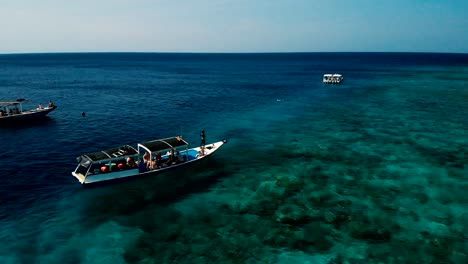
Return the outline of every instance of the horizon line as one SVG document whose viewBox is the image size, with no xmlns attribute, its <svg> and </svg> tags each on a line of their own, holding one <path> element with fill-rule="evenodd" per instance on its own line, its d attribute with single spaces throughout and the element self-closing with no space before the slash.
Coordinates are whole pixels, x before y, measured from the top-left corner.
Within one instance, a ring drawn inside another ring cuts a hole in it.
<svg viewBox="0 0 468 264">
<path fill-rule="evenodd" d="M 77 52 L 69 51 L 54 51 L 50 52 L 20 52 L 4 53 L 0 53 L 0 55 L 23 55 L 56 54 L 227 54 L 225 55 L 232 54 L 291 54 L 314 53 L 393 53 L 422 54 L 468 54 L 468 53 L 464 52 L 447 52 L 425 51 L 282 51 L 248 52 L 192 52 L 186 51 L 188 52 L 179 51 L 181 52 L 171 51 L 75 51 Z"/>
</svg>

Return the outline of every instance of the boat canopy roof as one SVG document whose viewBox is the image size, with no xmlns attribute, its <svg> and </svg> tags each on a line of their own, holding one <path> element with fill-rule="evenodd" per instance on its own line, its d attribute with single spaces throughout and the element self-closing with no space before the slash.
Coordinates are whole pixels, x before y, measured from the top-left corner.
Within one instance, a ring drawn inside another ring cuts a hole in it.
<svg viewBox="0 0 468 264">
<path fill-rule="evenodd" d="M 331 77 L 333 75 L 331 74 L 325 74 L 322 76 L 327 77 Z"/>
<path fill-rule="evenodd" d="M 138 153 L 136 149 L 129 145 L 124 145 L 122 146 L 113 148 L 97 152 L 95 152 L 83 155 L 81 156 L 83 157 L 94 162 L 94 161 L 107 160 L 117 158 L 124 156 L 134 155 Z"/>
<path fill-rule="evenodd" d="M 5 107 L 17 105 L 21 104 L 23 102 L 13 101 L 0 101 L 0 107 Z"/>
<path fill-rule="evenodd" d="M 333 74 L 333 77 L 342 77 L 342 75 L 340 74 Z"/>
<path fill-rule="evenodd" d="M 156 152 L 179 147 L 188 145 L 188 143 L 180 137 L 169 137 L 171 138 L 160 139 L 146 142 L 138 144 L 138 145 L 143 147 L 150 151 L 151 152 Z"/>
<path fill-rule="evenodd" d="M 21 99 L 13 100 L 9 100 L 1 101 L 0 99 L 0 107 L 5 107 L 18 105 L 25 102 L 27 100 L 23 98 L 19 98 Z"/>
<path fill-rule="evenodd" d="M 127 156 L 138 155 L 140 152 L 133 147 L 129 145 L 123 145 L 121 146 L 96 152 L 85 154 L 76 158 L 79 163 L 95 162 L 99 161 L 115 159 Z M 171 138 L 160 139 L 146 142 L 138 144 L 138 147 L 142 147 L 152 152 L 156 152 L 169 149 L 188 145 L 188 143 L 180 137 L 169 137 Z"/>
</svg>

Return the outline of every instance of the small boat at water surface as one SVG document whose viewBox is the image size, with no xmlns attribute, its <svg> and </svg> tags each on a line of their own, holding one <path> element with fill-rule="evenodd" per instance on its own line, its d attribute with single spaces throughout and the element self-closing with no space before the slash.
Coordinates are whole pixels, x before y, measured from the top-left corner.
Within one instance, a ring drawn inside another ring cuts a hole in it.
<svg viewBox="0 0 468 264">
<path fill-rule="evenodd" d="M 126 178 L 156 174 L 191 164 L 207 158 L 228 141 L 224 140 L 203 146 L 188 149 L 188 144 L 181 136 L 167 138 L 154 140 L 142 143 L 138 143 L 136 148 L 129 145 L 125 145 L 105 150 L 82 155 L 77 158 L 78 165 L 72 174 L 82 185 L 89 184 Z"/>
<path fill-rule="evenodd" d="M 323 77 L 323 83 L 326 84 L 340 84 L 344 79 L 342 75 L 340 74 L 336 74 L 337 73 L 333 74 L 324 74 Z"/>
<path fill-rule="evenodd" d="M 25 121 L 33 121 L 44 117 L 51 112 L 55 110 L 58 107 L 51 102 L 50 101 L 48 106 L 44 107 L 41 105 L 34 109 L 23 111 L 23 103 L 27 101 L 24 99 L 18 99 L 14 101 L 0 101 L 0 123 L 20 122 Z"/>
</svg>

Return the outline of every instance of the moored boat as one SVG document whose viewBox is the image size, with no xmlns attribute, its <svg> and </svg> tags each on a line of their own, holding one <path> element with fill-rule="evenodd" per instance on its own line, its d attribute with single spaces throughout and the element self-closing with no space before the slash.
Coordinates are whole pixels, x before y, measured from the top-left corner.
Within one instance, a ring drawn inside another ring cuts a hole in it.
<svg viewBox="0 0 468 264">
<path fill-rule="evenodd" d="M 340 84 L 343 80 L 344 79 L 342 75 L 340 74 L 324 74 L 323 77 L 323 83 L 326 84 Z"/>
<path fill-rule="evenodd" d="M 129 145 L 125 145 L 105 150 L 82 155 L 77 158 L 78 164 L 72 175 L 82 184 L 88 184 L 119 179 L 140 176 L 156 174 L 177 168 L 197 162 L 209 156 L 228 141 L 225 140 L 198 147 L 188 149 L 188 144 L 181 136 L 173 137 L 138 143 L 136 148 Z"/>
<path fill-rule="evenodd" d="M 14 122 L 29 121 L 34 120 L 45 117 L 46 115 L 55 110 L 58 107 L 50 101 L 48 105 L 44 108 L 40 103 L 37 108 L 29 110 L 23 111 L 23 103 L 27 101 L 24 99 L 18 99 L 14 101 L 0 101 L 0 123 L 7 122 Z"/>
</svg>

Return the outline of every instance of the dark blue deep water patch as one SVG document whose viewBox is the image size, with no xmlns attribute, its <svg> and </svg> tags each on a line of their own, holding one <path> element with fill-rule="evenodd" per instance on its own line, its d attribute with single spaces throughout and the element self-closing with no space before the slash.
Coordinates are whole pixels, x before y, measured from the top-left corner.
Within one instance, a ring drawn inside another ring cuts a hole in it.
<svg viewBox="0 0 468 264">
<path fill-rule="evenodd" d="M 468 167 L 468 54 L 388 53 L 180 54 L 161 53 L 0 54 L 0 100 L 28 98 L 25 108 L 33 108 L 52 99 L 59 108 L 40 122 L 17 125 L 0 125 L 0 263 L 466 263 L 468 243 Z M 160 175 L 83 189 L 71 175 L 78 155 L 111 147 L 181 134 L 192 145 L 199 145 L 199 133 L 203 128 L 207 134 L 207 142 L 230 140 L 211 159 L 192 167 Z M 345 79 L 341 85 L 322 85 L 322 75 L 326 73 L 342 73 Z"/>
</svg>

